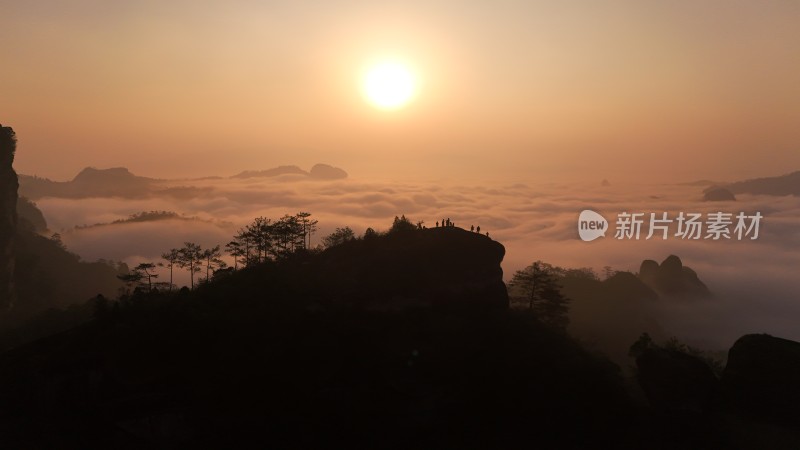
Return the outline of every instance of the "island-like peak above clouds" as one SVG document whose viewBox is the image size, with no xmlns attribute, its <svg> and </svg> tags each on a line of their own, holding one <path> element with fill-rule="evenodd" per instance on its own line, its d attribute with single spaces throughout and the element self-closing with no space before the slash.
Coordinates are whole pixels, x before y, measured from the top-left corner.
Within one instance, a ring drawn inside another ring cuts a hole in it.
<svg viewBox="0 0 800 450">
<path fill-rule="evenodd" d="M 724 187 L 736 194 L 750 194 L 773 195 L 781 196 L 784 195 L 791 195 L 800 196 L 800 171 L 796 171 L 785 175 L 772 177 L 759 178 L 735 182 Z"/>
<path fill-rule="evenodd" d="M 250 170 L 244 171 L 232 176 L 231 178 L 239 178 L 243 179 L 248 178 L 273 177 L 283 175 L 296 175 L 309 176 L 308 172 L 301 169 L 297 166 L 293 165 L 286 165 L 264 170 Z"/>
<path fill-rule="evenodd" d="M 769 195 L 772 196 L 785 196 L 789 195 L 800 196 L 800 171 L 795 171 L 784 175 L 743 180 L 730 183 L 718 182 L 707 180 L 701 180 L 685 184 L 693 186 L 704 186 L 702 199 L 705 201 L 736 201 L 735 194 Z"/>
<path fill-rule="evenodd" d="M 72 183 L 83 183 L 94 184 L 99 183 L 144 182 L 151 181 L 151 178 L 137 176 L 132 173 L 125 167 L 120 167 L 104 169 L 99 169 L 92 167 L 86 167 L 73 178 Z"/>
<path fill-rule="evenodd" d="M 59 182 L 33 176 L 20 175 L 20 194 L 30 199 L 35 200 L 45 197 L 70 198 L 110 197 L 137 198 L 146 196 L 152 184 L 158 180 L 151 178 L 143 177 L 132 174 L 127 168 L 120 167 L 116 168 L 102 169 L 87 167 L 80 172 L 70 181 Z"/>
<path fill-rule="evenodd" d="M 348 174 L 342 169 L 325 164 L 317 164 L 312 167 L 310 171 L 306 171 L 295 165 L 286 165 L 264 170 L 244 171 L 231 177 L 232 178 L 238 178 L 242 179 L 251 178 L 274 177 L 284 175 L 297 175 L 314 179 L 342 179 L 347 178 Z"/>
<path fill-rule="evenodd" d="M 311 168 L 310 175 L 312 178 L 321 179 L 340 179 L 347 178 L 348 174 L 342 169 L 325 164 L 316 164 Z"/>
<path fill-rule="evenodd" d="M 208 191 L 211 187 L 200 188 L 189 184 L 194 181 L 221 179 L 218 177 L 208 177 L 200 179 L 158 179 L 136 175 L 124 167 L 102 169 L 87 167 L 79 172 L 71 181 L 58 181 L 27 175 L 19 175 L 20 194 L 32 200 L 37 200 L 44 197 L 63 198 L 106 198 L 110 197 L 129 198 L 147 198 L 159 195 L 175 197 L 184 197 Z M 347 178 L 348 174 L 342 169 L 325 164 L 316 164 L 308 172 L 294 165 L 282 166 L 270 169 L 255 171 L 245 171 L 231 177 L 233 179 L 262 178 L 284 176 L 280 181 L 287 181 L 308 179 L 315 180 L 334 180 Z"/>
</svg>

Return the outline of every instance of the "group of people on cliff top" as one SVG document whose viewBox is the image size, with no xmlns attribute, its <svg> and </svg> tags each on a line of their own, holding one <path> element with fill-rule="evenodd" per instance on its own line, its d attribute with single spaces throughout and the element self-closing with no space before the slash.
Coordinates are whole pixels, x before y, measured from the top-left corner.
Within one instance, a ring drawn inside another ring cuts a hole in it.
<svg viewBox="0 0 800 450">
<path fill-rule="evenodd" d="M 450 220 L 450 218 L 446 218 L 448 219 L 442 219 L 442 221 L 441 222 L 436 221 L 436 228 L 440 227 L 440 223 L 442 227 L 455 227 L 455 223 Z M 476 227 L 473 225 L 470 226 L 470 231 L 480 233 L 481 231 L 481 227 L 479 226 Z M 489 236 L 489 232 L 485 233 L 487 237 Z"/>
</svg>

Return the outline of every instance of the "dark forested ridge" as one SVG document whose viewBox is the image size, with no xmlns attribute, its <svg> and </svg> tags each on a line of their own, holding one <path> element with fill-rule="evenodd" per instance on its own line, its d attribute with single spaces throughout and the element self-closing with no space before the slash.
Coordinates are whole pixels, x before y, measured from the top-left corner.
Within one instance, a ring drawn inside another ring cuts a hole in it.
<svg viewBox="0 0 800 450">
<path fill-rule="evenodd" d="M 114 296 L 123 284 L 116 278 L 120 271 L 126 272 L 127 268 L 108 262 L 85 262 L 65 248 L 57 234 L 49 238 L 41 235 L 47 228 L 46 220 L 34 203 L 25 198 L 19 198 L 17 176 L 12 166 L 16 148 L 16 136 L 12 128 L 0 126 L 0 351 L 21 343 L 65 329 L 73 325 L 84 322 L 92 316 L 86 301 L 100 293 L 109 296 Z"/>
<path fill-rule="evenodd" d="M 20 448 L 369 448 L 594 448 L 736 448 L 786 448 L 797 443 L 795 408 L 783 398 L 798 395 L 794 379 L 763 370 L 767 366 L 784 372 L 800 361 L 791 341 L 744 340 L 730 352 L 736 366 L 718 376 L 699 354 L 677 343 L 657 344 L 644 335 L 632 349 L 647 403 L 637 400 L 614 363 L 587 351 L 560 328 L 541 322 L 534 311 L 510 309 L 500 266 L 504 247 L 485 236 L 451 227 L 384 233 L 344 241 L 319 252 L 300 250 L 279 259 L 254 263 L 236 271 L 226 271 L 193 290 L 136 292 L 117 301 L 99 297 L 91 304 L 94 320 L 0 355 L 0 433 Z M 752 403 L 763 380 L 783 393 Z M 768 413 L 782 407 L 779 421 Z"/>
<path fill-rule="evenodd" d="M 92 308 L 88 301 L 100 294 L 113 299 L 124 285 L 116 276 L 129 271 L 126 265 L 109 261 L 88 262 L 66 249 L 57 234 L 49 237 L 38 234 L 24 216 L 20 215 L 20 225 L 14 239 L 15 252 L 14 293 L 15 302 L 13 307 L 0 315 L 0 351 L 63 330 L 90 320 L 92 315 Z"/>
<path fill-rule="evenodd" d="M 252 265 L 199 287 L 170 294 L 139 292 L 121 303 L 97 300 L 94 321 L 0 355 L 0 417 L 6 418 L 4 429 L 16 442 L 47 446 L 57 442 L 64 448 L 109 448 L 113 446 L 159 445 L 163 448 L 240 448 L 254 442 L 277 448 L 341 447 L 380 448 L 419 445 L 427 448 L 506 447 L 531 439 L 554 446 L 580 447 L 599 442 L 631 445 L 639 434 L 632 425 L 636 420 L 615 367 L 607 361 L 589 354 L 563 333 L 543 325 L 528 313 L 510 311 L 499 265 L 505 249 L 485 236 L 452 227 L 383 235 L 345 242 L 318 254 L 303 251 L 283 260 Z"/>
</svg>

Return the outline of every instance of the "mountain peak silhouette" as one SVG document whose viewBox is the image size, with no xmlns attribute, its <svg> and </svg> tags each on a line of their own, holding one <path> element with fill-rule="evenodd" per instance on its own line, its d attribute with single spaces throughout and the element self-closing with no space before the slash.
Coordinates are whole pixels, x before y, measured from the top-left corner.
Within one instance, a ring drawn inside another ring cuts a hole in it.
<svg viewBox="0 0 800 450">
<path fill-rule="evenodd" d="M 679 257 L 675 255 L 670 255 L 659 265 L 655 260 L 644 260 L 641 264 L 639 274 L 639 278 L 647 285 L 661 294 L 672 295 L 686 295 L 702 297 L 707 297 L 711 295 L 706 285 L 700 280 L 695 271 L 684 265 Z"/>
<path fill-rule="evenodd" d="M 86 167 L 74 177 L 72 181 L 78 183 L 97 183 L 110 182 L 133 181 L 145 178 L 143 177 L 139 177 L 130 172 L 126 167 L 119 167 L 104 169 L 99 169 L 92 167 Z"/>
</svg>

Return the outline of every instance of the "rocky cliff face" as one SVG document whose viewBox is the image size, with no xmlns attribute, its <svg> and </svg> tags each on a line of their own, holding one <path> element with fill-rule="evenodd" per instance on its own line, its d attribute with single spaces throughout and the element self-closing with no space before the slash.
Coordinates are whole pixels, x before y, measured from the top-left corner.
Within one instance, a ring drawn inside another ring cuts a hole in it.
<svg viewBox="0 0 800 450">
<path fill-rule="evenodd" d="M 413 307 L 430 307 L 484 309 L 508 308 L 508 295 L 502 277 L 501 264 L 506 248 L 489 237 L 454 227 L 428 229 L 350 242 L 330 249 L 320 256 L 319 266 L 314 269 L 316 279 L 313 284 L 324 288 L 324 296 L 340 303 L 357 305 L 376 310 L 395 310 Z"/>
<path fill-rule="evenodd" d="M 15 257 L 14 249 L 17 221 L 18 178 L 12 166 L 16 147 L 16 137 L 12 128 L 0 126 L 0 310 L 10 309 L 14 304 L 15 298 L 13 281 L 14 277 Z"/>
<path fill-rule="evenodd" d="M 717 389 L 718 381 L 709 366 L 699 358 L 680 351 L 661 348 L 653 348 L 647 350 L 635 359 L 638 371 L 637 378 L 651 405 L 655 410 L 662 413 L 682 415 L 687 416 L 698 415 L 708 411 L 711 406 Z"/>
<path fill-rule="evenodd" d="M 660 265 L 656 261 L 650 260 L 644 260 L 640 266 L 639 277 L 644 283 L 661 294 L 672 296 L 708 297 L 712 296 L 706 285 L 700 280 L 695 271 L 688 267 L 683 265 L 679 257 L 670 254 Z"/>
<path fill-rule="evenodd" d="M 728 362 L 722 377 L 722 383 L 726 399 L 733 405 L 743 409 L 756 416 L 767 418 L 773 417 L 798 423 L 800 419 L 800 343 L 763 334 L 749 334 L 738 339 L 728 353 Z"/>
</svg>

